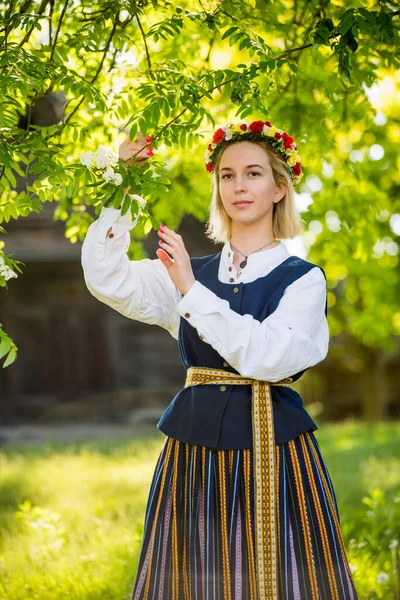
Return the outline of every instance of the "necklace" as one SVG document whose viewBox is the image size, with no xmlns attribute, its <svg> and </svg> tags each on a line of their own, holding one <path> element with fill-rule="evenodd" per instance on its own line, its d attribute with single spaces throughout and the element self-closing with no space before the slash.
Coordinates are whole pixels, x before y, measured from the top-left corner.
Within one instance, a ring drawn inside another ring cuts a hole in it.
<svg viewBox="0 0 400 600">
<path fill-rule="evenodd" d="M 242 253 L 231 244 L 233 243 L 230 243 L 231 248 L 232 248 L 240 254 L 245 257 L 245 260 L 239 263 L 239 265 L 242 269 L 243 268 L 247 265 L 247 260 L 250 255 L 268 246 L 274 242 L 276 241 L 275 237 L 270 243 L 265 245 L 258 249 L 252 252 L 248 255 L 247 256 Z"/>
</svg>

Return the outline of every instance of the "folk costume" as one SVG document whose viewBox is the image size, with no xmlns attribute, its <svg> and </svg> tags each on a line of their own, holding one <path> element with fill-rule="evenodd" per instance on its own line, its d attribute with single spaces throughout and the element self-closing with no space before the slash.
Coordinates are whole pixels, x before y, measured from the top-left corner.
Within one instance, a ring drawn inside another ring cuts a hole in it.
<svg viewBox="0 0 400 600">
<path fill-rule="evenodd" d="M 304 408 L 302 398 L 291 386 L 306 370 L 326 358 L 329 344 L 325 273 L 321 267 L 288 253 L 284 244 L 249 255 L 242 271 L 236 274 L 231 244 L 228 240 L 219 253 L 190 259 L 196 281 L 183 297 L 160 260 L 129 261 L 126 254 L 130 241 L 129 231 L 138 221 L 114 208 L 103 208 L 100 218 L 90 226 L 82 248 L 82 264 L 87 287 L 94 296 L 127 317 L 166 328 L 178 342 L 180 355 L 187 374 L 184 385 L 162 415 L 157 427 L 167 436 L 159 455 L 151 483 L 144 522 L 144 530 L 132 600 L 295 600 L 357 600 L 340 527 L 338 508 L 333 486 L 314 433 L 318 426 Z M 206 156 L 206 170 L 211 171 L 214 149 L 210 144 Z M 301 177 L 297 166 L 291 180 Z M 229 141 L 231 131 L 223 130 Z"/>
</svg>

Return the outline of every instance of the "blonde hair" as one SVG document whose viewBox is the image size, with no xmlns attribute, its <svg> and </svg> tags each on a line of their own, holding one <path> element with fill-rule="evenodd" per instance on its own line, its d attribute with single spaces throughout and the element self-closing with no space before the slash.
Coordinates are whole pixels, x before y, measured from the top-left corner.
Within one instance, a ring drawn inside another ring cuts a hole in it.
<svg viewBox="0 0 400 600">
<path fill-rule="evenodd" d="M 268 142 L 252 140 L 250 141 L 264 149 L 268 156 L 274 179 L 277 185 L 282 184 L 286 187 L 286 192 L 279 202 L 273 204 L 272 228 L 274 237 L 278 239 L 287 239 L 292 238 L 302 233 L 305 223 L 298 211 L 294 199 L 294 190 L 287 164 L 285 160 Z M 206 225 L 205 235 L 216 243 L 225 243 L 231 238 L 232 230 L 232 220 L 226 212 L 222 202 L 219 187 L 219 169 L 222 156 L 227 146 L 217 155 L 212 176 L 212 198 L 211 198 L 209 219 Z M 241 143 L 241 139 L 230 144 Z"/>
</svg>

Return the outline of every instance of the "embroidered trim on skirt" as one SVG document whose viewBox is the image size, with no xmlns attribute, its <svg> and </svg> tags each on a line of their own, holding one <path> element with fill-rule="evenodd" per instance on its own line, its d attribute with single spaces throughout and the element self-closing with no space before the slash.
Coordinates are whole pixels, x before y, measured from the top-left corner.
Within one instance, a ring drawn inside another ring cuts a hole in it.
<svg viewBox="0 0 400 600">
<path fill-rule="evenodd" d="M 254 517 L 254 490 L 252 449 L 214 450 L 181 442 L 168 436 L 159 455 L 150 488 L 144 523 L 144 530 L 132 600 L 258 600 L 256 573 Z M 276 487 L 279 506 L 277 511 L 278 561 L 278 580 L 279 600 L 358 600 L 347 558 L 341 531 L 337 503 L 331 480 L 314 433 L 310 430 L 284 444 L 276 445 Z"/>
</svg>

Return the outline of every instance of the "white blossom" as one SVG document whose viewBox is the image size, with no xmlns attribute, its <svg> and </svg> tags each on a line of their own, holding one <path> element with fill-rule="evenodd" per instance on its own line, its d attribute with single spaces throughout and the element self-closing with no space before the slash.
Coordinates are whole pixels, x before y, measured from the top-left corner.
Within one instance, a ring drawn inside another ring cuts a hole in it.
<svg viewBox="0 0 400 600">
<path fill-rule="evenodd" d="M 393 541 L 392 539 L 389 545 L 389 548 L 394 548 L 398 546 L 398 541 L 397 539 L 393 539 Z"/>
<path fill-rule="evenodd" d="M 10 279 L 11 278 L 16 278 L 18 275 L 11 269 L 8 266 L 4 265 L 0 267 L 0 277 L 3 277 L 6 281 Z"/>
<path fill-rule="evenodd" d="M 389 580 L 389 576 L 386 572 L 382 572 L 377 575 L 377 583 L 383 583 Z"/>
<path fill-rule="evenodd" d="M 89 151 L 88 151 L 81 156 L 80 160 L 81 164 L 87 167 L 90 167 L 92 163 L 93 159 L 93 153 Z"/>
<path fill-rule="evenodd" d="M 97 151 L 93 155 L 93 159 L 98 169 L 104 168 L 117 165 L 118 161 L 118 155 L 111 149 L 103 145 L 100 145 Z"/>
<path fill-rule="evenodd" d="M 108 167 L 104 173 L 102 174 L 103 180 L 104 178 L 106 182 L 114 181 L 115 173 L 113 168 L 112 167 Z"/>
<path fill-rule="evenodd" d="M 114 184 L 117 186 L 121 185 L 123 179 L 120 173 L 115 173 L 114 178 Z"/>
</svg>

